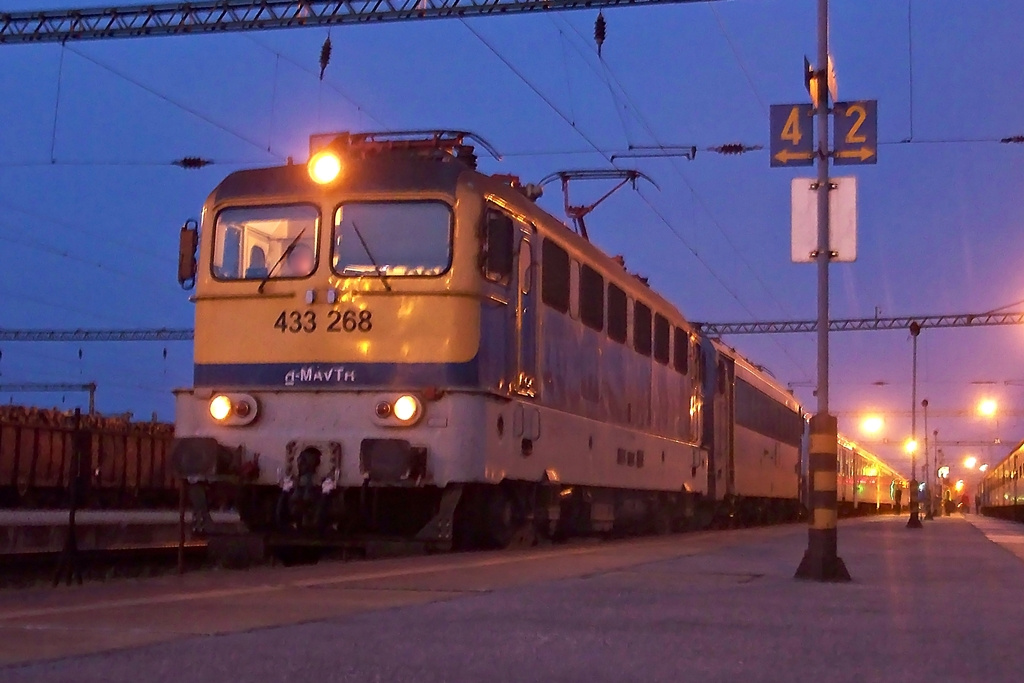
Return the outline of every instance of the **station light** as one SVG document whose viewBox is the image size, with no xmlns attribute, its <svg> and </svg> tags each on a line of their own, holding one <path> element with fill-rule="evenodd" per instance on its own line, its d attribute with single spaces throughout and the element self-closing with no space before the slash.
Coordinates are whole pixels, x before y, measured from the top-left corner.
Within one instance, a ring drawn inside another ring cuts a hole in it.
<svg viewBox="0 0 1024 683">
<path fill-rule="evenodd" d="M 986 472 L 988 469 L 988 464 L 986 463 L 987 464 L 982 464 L 979 468 L 980 473 L 981 472 Z"/>
<path fill-rule="evenodd" d="M 964 480 L 961 479 L 956 482 L 955 486 L 955 490 L 958 492 L 962 491 L 964 488 Z"/>
<path fill-rule="evenodd" d="M 313 154 L 307 165 L 308 172 L 312 180 L 319 184 L 327 184 L 332 182 L 337 179 L 341 172 L 342 168 L 341 160 L 335 153 L 325 150 Z"/>
<path fill-rule="evenodd" d="M 997 411 L 997 402 L 993 399 L 982 399 L 978 405 L 978 413 L 984 417 L 994 417 Z"/>
<path fill-rule="evenodd" d="M 865 434 L 874 435 L 880 433 L 884 426 L 884 421 L 882 417 L 876 415 L 872 415 L 864 418 L 861 424 L 861 429 Z"/>
<path fill-rule="evenodd" d="M 947 464 L 937 469 L 937 476 L 942 479 L 945 479 L 949 477 L 950 468 Z"/>
<path fill-rule="evenodd" d="M 977 464 L 977 458 L 974 456 L 969 456 L 965 458 L 963 465 L 968 469 L 973 469 Z"/>
<path fill-rule="evenodd" d="M 918 445 L 917 441 L 911 438 L 906 441 L 904 445 L 904 449 L 906 453 L 911 454 L 915 453 L 917 451 Z"/>
</svg>

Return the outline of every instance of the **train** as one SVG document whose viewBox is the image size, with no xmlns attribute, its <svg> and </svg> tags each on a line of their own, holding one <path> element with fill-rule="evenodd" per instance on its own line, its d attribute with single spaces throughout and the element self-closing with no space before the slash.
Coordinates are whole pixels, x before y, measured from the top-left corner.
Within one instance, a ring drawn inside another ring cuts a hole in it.
<svg viewBox="0 0 1024 683">
<path fill-rule="evenodd" d="M 988 469 L 980 483 L 976 493 L 980 502 L 980 511 L 986 515 L 1016 521 L 1024 522 L 1024 486 L 1019 486 L 1019 481 L 1024 474 L 1024 440 L 1013 448 L 1003 460 Z"/>
<path fill-rule="evenodd" d="M 78 470 L 79 505 L 92 507 L 170 507 L 178 502 L 178 482 L 170 465 L 173 425 L 155 421 L 133 421 L 129 415 L 107 416 L 83 414 L 77 417 L 74 412 L 24 406 L 0 405 L 0 508 L 62 507 L 69 503 L 71 482 L 75 477 L 75 447 L 83 455 Z"/>
<path fill-rule="evenodd" d="M 866 450 L 855 442 L 841 435 L 838 437 L 837 488 L 838 514 L 846 517 L 859 515 L 895 511 L 896 490 L 907 489 L 908 483 L 906 479 L 876 455 Z M 909 493 L 905 498 L 909 505 Z"/>
<path fill-rule="evenodd" d="M 230 173 L 208 196 L 199 219 L 180 230 L 178 281 L 195 292 L 194 386 L 175 390 L 175 440 L 171 457 L 178 475 L 199 487 L 205 482 L 235 482 L 239 515 L 250 529 L 290 537 L 400 536 L 444 547 L 504 547 L 517 539 L 795 520 L 804 508 L 806 420 L 798 400 L 769 373 L 702 331 L 643 279 L 538 205 L 539 188 L 509 175 L 488 175 L 476 169 L 478 137 L 463 131 L 341 133 L 311 137 L 309 162 Z M 881 467 L 850 494 L 855 508 L 883 500 Z M 879 461 L 856 455 L 850 467 L 874 467 Z"/>
</svg>

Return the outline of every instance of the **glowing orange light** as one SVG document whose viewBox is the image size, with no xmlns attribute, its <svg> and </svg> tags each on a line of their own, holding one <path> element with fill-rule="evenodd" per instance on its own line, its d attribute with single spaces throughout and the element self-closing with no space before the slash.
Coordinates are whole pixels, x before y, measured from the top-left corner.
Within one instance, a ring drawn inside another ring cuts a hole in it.
<svg viewBox="0 0 1024 683">
<path fill-rule="evenodd" d="M 341 160 L 337 155 L 329 151 L 324 150 L 313 155 L 308 162 L 307 167 L 310 176 L 313 181 L 319 184 L 326 184 L 334 181 L 340 175 L 342 168 Z"/>
</svg>

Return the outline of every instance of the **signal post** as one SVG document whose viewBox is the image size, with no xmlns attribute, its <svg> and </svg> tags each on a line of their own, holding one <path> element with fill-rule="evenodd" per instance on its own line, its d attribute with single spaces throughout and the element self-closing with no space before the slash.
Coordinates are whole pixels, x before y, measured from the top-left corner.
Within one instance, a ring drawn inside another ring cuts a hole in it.
<svg viewBox="0 0 1024 683">
<path fill-rule="evenodd" d="M 817 165 L 816 179 L 794 179 L 792 188 L 793 224 L 793 261 L 812 262 L 817 265 L 817 409 L 810 421 L 808 474 L 810 519 L 807 548 L 796 574 L 797 578 L 821 581 L 850 581 L 850 575 L 838 554 L 837 531 L 837 464 L 838 434 L 837 419 L 829 413 L 829 265 L 832 260 L 853 261 L 856 256 L 856 178 L 829 178 L 829 162 L 832 157 L 837 165 L 875 163 L 877 158 L 877 111 L 875 101 L 837 102 L 837 89 L 828 46 L 828 0 L 817 0 L 817 60 L 816 71 L 805 58 L 805 82 L 811 96 L 811 104 L 773 105 L 770 112 L 771 134 L 771 166 L 778 167 Z M 829 150 L 829 114 L 836 116 L 834 149 Z M 815 193 L 811 208 L 809 190 Z M 830 95 L 835 108 L 829 110 Z"/>
</svg>

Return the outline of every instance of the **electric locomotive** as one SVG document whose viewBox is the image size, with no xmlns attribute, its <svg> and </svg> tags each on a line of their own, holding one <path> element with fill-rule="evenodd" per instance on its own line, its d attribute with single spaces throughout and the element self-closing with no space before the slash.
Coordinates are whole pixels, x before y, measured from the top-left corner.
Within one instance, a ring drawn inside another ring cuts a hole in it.
<svg viewBox="0 0 1024 683">
<path fill-rule="evenodd" d="M 233 172 L 206 200 L 200 224 L 183 227 L 178 280 L 196 288 L 194 388 L 177 390 L 174 460 L 179 474 L 194 484 L 227 479 L 239 486 L 239 514 L 252 529 L 324 536 L 369 533 L 412 537 L 447 548 L 451 544 L 504 546 L 521 537 L 676 528 L 738 509 L 743 500 L 782 501 L 791 515 L 798 504 L 800 407 L 766 374 L 701 336 L 676 309 L 640 279 L 535 204 L 540 189 L 510 176 L 480 174 L 471 134 L 454 131 L 313 136 L 309 164 Z"/>
</svg>

